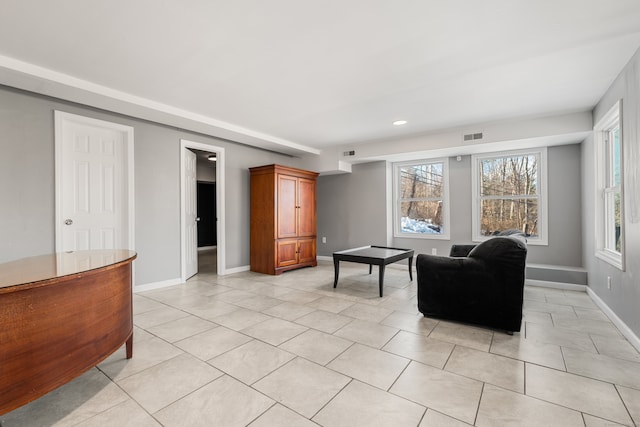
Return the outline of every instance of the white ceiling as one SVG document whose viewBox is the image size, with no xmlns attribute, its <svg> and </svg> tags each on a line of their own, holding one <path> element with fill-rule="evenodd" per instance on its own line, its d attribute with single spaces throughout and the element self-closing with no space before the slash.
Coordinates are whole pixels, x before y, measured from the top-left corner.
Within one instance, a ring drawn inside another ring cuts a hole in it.
<svg viewBox="0 0 640 427">
<path fill-rule="evenodd" d="M 81 102 L 285 152 L 318 152 L 329 147 L 411 135 L 490 121 L 591 110 L 640 45 L 640 0 L 439 0 L 327 0 L 321 1 L 287 0 L 135 0 L 86 1 L 0 0 L 0 83 Z M 396 119 L 409 120 L 403 128 L 390 125 Z"/>
</svg>

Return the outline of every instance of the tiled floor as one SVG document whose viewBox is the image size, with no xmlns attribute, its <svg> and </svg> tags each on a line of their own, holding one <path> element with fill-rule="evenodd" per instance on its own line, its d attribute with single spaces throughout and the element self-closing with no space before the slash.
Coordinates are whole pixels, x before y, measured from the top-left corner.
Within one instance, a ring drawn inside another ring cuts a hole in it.
<svg viewBox="0 0 640 427">
<path fill-rule="evenodd" d="M 384 298 L 378 298 L 377 274 L 369 275 L 367 266 L 343 263 L 338 288 L 333 290 L 333 266 L 323 261 L 319 267 L 289 272 L 277 277 L 246 272 L 222 277 L 204 272 L 182 285 L 134 295 L 135 335 L 134 358 L 126 361 L 123 348 L 91 371 L 46 396 L 0 418 L 3 427 L 26 426 L 276 426 L 543 426 L 594 426 L 640 425 L 640 356 L 584 293 L 526 287 L 523 332 L 510 336 L 497 331 L 421 317 L 416 308 L 416 286 L 404 269 L 387 268 Z"/>
</svg>

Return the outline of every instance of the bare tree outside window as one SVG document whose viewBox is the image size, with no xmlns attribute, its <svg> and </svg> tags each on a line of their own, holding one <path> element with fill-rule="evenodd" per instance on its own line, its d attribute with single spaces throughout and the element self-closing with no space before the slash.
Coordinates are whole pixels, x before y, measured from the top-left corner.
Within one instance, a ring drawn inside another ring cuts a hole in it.
<svg viewBox="0 0 640 427">
<path fill-rule="evenodd" d="M 480 191 L 481 216 L 480 220 L 481 234 L 487 236 L 509 229 L 517 229 L 532 237 L 538 237 L 539 199 L 538 182 L 539 184 L 539 164 L 538 156 L 534 154 L 526 154 L 482 159 L 480 163 L 481 186 Z"/>
<path fill-rule="evenodd" d="M 417 233 L 440 234 L 444 233 L 443 209 L 444 189 L 443 172 L 444 166 L 442 162 L 437 162 L 400 166 L 399 171 L 399 197 L 401 224 L 401 233 Z"/>
</svg>

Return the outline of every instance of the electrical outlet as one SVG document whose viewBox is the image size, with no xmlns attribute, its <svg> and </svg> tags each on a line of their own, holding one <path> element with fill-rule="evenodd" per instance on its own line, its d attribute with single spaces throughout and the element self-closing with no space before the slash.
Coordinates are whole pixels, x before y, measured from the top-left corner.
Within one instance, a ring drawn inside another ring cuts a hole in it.
<svg viewBox="0 0 640 427">
<path fill-rule="evenodd" d="M 437 255 L 437 248 L 432 248 L 432 252 L 431 250 L 432 255 Z"/>
<path fill-rule="evenodd" d="M 607 286 L 608 290 L 611 290 L 612 282 L 611 277 L 609 276 L 607 276 Z"/>
<path fill-rule="evenodd" d="M 322 243 L 325 244 L 327 243 L 327 238 L 323 236 L 322 239 Z"/>
</svg>

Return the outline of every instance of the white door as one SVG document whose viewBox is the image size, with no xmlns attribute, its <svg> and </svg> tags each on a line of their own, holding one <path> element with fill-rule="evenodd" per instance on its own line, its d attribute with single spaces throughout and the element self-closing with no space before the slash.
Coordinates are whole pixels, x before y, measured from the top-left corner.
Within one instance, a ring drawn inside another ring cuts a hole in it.
<svg viewBox="0 0 640 427">
<path fill-rule="evenodd" d="M 190 278 L 198 272 L 197 241 L 197 224 L 199 220 L 197 216 L 197 177 L 196 179 L 197 158 L 196 154 L 189 150 L 184 150 L 183 165 L 185 177 L 183 190 L 185 198 L 186 243 L 185 247 L 186 267 L 186 279 Z"/>
<path fill-rule="evenodd" d="M 93 249 L 132 249 L 132 218 L 130 210 L 132 208 L 130 166 L 129 160 L 132 155 L 133 130 L 129 127 L 56 111 L 56 250 L 60 252 Z"/>
</svg>

